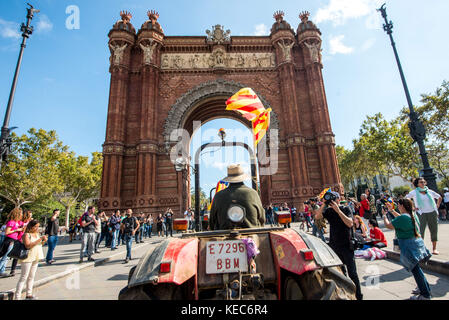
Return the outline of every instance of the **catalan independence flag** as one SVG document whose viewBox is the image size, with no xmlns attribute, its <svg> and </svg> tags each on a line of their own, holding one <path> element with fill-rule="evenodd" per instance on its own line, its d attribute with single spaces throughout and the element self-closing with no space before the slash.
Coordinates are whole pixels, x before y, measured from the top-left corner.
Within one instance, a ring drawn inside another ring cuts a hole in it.
<svg viewBox="0 0 449 320">
<path fill-rule="evenodd" d="M 255 146 L 257 145 L 266 133 L 268 129 L 270 122 L 270 116 L 271 108 L 265 109 L 262 103 L 258 97 L 255 93 L 251 88 L 243 88 L 226 101 L 226 106 L 227 104 L 226 110 L 233 110 L 241 113 L 244 118 L 252 122 L 252 126 Z"/>
<path fill-rule="evenodd" d="M 216 190 L 215 194 L 225 189 L 229 186 L 229 182 L 226 182 L 221 180 L 217 183 Z M 210 204 L 209 204 L 208 209 L 210 212 L 212 204 L 213 200 L 213 198 Z"/>
<path fill-rule="evenodd" d="M 325 189 L 319 194 L 318 198 L 321 199 L 322 199 L 327 192 L 331 192 L 331 190 L 332 192 L 331 187 Z"/>
</svg>

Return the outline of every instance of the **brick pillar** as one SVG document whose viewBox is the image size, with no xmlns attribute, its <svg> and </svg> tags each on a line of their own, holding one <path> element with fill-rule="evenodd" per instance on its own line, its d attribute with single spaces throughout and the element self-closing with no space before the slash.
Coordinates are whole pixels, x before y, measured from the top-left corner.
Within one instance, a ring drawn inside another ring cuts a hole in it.
<svg viewBox="0 0 449 320">
<path fill-rule="evenodd" d="M 301 22 L 298 28 L 298 42 L 303 54 L 304 63 L 309 93 L 310 105 L 313 115 L 315 143 L 317 147 L 321 170 L 321 181 L 324 187 L 331 186 L 333 190 L 339 191 L 343 192 L 335 149 L 335 141 L 331 126 L 322 73 L 321 48 L 321 33 L 317 27 L 312 22 L 308 20 L 308 11 L 300 14 Z"/>
<path fill-rule="evenodd" d="M 101 196 L 99 207 L 107 211 L 120 208 L 121 202 L 121 188 L 125 139 L 125 135 L 126 113 L 128 101 L 128 89 L 130 69 L 131 54 L 131 50 L 134 44 L 135 34 L 135 30 L 129 21 L 132 16 L 126 12 L 121 12 L 122 19 L 115 24 L 109 34 L 109 46 L 111 54 L 110 61 L 111 64 L 110 69 L 111 76 L 107 120 L 106 137 L 103 146 L 103 156 L 104 160 L 102 177 Z"/>
</svg>

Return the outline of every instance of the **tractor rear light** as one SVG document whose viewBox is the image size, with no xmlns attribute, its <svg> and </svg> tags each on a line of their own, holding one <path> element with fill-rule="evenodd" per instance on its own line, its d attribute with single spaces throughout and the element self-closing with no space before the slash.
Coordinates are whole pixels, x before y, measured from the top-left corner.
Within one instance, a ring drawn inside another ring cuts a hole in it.
<svg viewBox="0 0 449 320">
<path fill-rule="evenodd" d="M 160 266 L 160 272 L 163 273 L 170 273 L 171 265 L 171 261 L 167 262 L 162 262 Z"/>
<path fill-rule="evenodd" d="M 315 260 L 314 259 L 314 255 L 312 250 L 302 250 L 302 253 L 304 260 L 309 261 Z"/>
</svg>

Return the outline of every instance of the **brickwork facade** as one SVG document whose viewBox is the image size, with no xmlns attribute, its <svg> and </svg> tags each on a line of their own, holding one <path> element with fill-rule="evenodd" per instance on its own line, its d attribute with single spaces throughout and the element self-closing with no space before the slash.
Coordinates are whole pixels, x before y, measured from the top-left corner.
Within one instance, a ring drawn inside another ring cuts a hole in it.
<svg viewBox="0 0 449 320">
<path fill-rule="evenodd" d="M 336 156 L 334 135 L 331 128 L 322 75 L 320 30 L 308 19 L 308 12 L 300 13 L 301 22 L 296 32 L 283 20 L 283 12 L 275 12 L 275 21 L 269 36 L 233 36 L 218 25 L 207 31 L 208 36 L 166 36 L 157 20 L 158 14 L 150 10 L 148 19 L 137 33 L 130 22 L 131 16 L 128 12 L 121 12 L 122 19 L 117 22 L 109 33 L 109 46 L 111 50 L 110 68 L 111 78 L 105 143 L 103 147 L 104 161 L 100 205 L 101 209 L 107 210 L 132 208 L 139 212 L 159 213 L 170 206 L 177 215 L 184 210 L 189 195 L 185 194 L 190 188 L 190 181 L 184 181 L 182 173 L 176 172 L 169 154 L 176 142 L 170 140 L 170 134 L 175 129 L 182 128 L 192 134 L 194 120 L 203 121 L 223 117 L 235 119 L 250 127 L 250 123 L 240 117 L 237 113 L 224 110 L 226 99 L 243 87 L 251 87 L 260 97 L 266 108 L 271 107 L 273 111 L 271 128 L 279 129 L 278 168 L 276 174 L 260 176 L 261 196 L 264 204 L 285 202 L 292 203 L 299 207 L 305 199 L 317 194 L 325 187 L 330 186 L 337 191 L 343 191 Z"/>
</svg>

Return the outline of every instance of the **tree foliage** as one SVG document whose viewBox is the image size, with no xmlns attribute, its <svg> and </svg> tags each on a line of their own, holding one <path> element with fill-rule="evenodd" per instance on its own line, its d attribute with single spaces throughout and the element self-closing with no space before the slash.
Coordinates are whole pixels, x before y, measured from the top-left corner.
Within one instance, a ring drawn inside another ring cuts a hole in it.
<svg viewBox="0 0 449 320">
<path fill-rule="evenodd" d="M 20 136 L 12 135 L 12 152 L 8 158 L 8 163 L 1 166 L 0 174 L 0 197 L 14 206 L 32 210 L 36 218 L 49 213 L 62 205 L 65 209 L 66 226 L 68 225 L 70 214 L 78 202 L 89 201 L 98 197 L 100 188 L 102 169 L 102 154 L 98 152 L 93 152 L 91 161 L 87 157 L 77 156 L 72 152 L 58 138 L 55 131 L 46 131 L 42 129 L 37 130 L 33 128 L 24 135 Z M 9 208 L 6 202 L 2 207 Z"/>
<path fill-rule="evenodd" d="M 51 197 L 59 182 L 58 169 L 57 169 L 61 153 L 66 152 L 67 148 L 58 139 L 55 131 L 46 131 L 42 129 L 37 130 L 33 128 L 28 131 L 28 135 L 17 136 L 12 133 L 12 151 L 8 158 L 8 164 L 1 167 L 0 174 L 0 196 L 13 203 L 16 207 L 20 207 L 25 204 L 34 202 L 40 199 Z"/>
<path fill-rule="evenodd" d="M 403 108 L 397 118 L 388 121 L 379 113 L 372 116 L 367 116 L 366 120 L 362 123 L 358 138 L 353 141 L 353 150 L 346 150 L 341 147 L 337 147 L 337 155 L 343 183 L 347 186 L 348 181 L 352 181 L 356 178 L 371 178 L 378 174 L 389 177 L 398 176 L 406 180 L 417 176 L 422 165 L 417 145 L 411 137 L 408 126 L 409 118 L 409 108 Z M 426 147 L 431 165 L 442 180 L 442 185 L 449 185 L 449 82 L 445 81 L 433 95 L 422 95 L 422 101 L 423 105 L 415 108 L 427 131 Z"/>
</svg>

